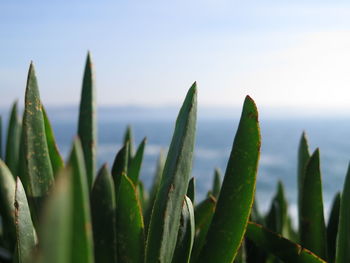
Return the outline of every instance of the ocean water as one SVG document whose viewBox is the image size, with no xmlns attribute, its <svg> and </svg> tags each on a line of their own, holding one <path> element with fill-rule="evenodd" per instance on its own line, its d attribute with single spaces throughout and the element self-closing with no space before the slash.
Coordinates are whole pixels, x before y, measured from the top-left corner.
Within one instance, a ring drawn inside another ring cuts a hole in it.
<svg viewBox="0 0 350 263">
<path fill-rule="evenodd" d="M 260 211 L 267 212 L 271 199 L 276 190 L 276 184 L 280 179 L 284 184 L 289 205 L 289 210 L 295 220 L 297 216 L 296 197 L 296 185 L 297 153 L 299 140 L 303 129 L 307 133 L 311 152 L 319 146 L 321 155 L 321 165 L 326 216 L 327 217 L 332 200 L 336 192 L 341 190 L 345 177 L 350 155 L 350 119 L 310 118 L 260 119 L 262 139 L 261 157 L 259 164 L 256 194 Z M 98 164 L 102 165 L 105 161 L 111 166 L 116 153 L 120 148 L 127 125 L 132 125 L 136 146 L 144 137 L 148 137 L 144 160 L 141 171 L 141 178 L 148 189 L 152 181 L 157 159 L 161 150 L 167 150 L 171 140 L 177 111 L 173 109 L 165 114 L 156 115 L 158 111 L 145 113 L 141 108 L 131 112 L 126 109 L 105 109 L 98 112 Z M 192 174 L 196 179 L 197 201 L 203 199 L 212 185 L 214 168 L 218 167 L 224 174 L 239 119 L 239 114 L 235 113 L 233 117 L 216 117 L 213 113 L 210 118 L 198 118 L 195 151 Z M 76 131 L 77 109 L 49 109 L 49 114 L 60 150 L 65 157 L 68 155 L 71 143 Z"/>
</svg>

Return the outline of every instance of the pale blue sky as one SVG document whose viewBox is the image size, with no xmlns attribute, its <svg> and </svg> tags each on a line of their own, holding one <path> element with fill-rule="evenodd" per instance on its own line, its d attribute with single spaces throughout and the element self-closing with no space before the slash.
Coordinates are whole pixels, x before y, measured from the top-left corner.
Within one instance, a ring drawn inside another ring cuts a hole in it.
<svg viewBox="0 0 350 263">
<path fill-rule="evenodd" d="M 0 0 L 0 83 L 1 95 L 0 106 L 7 106 L 16 98 L 23 99 L 27 71 L 30 60 L 34 60 L 42 98 L 47 105 L 65 105 L 78 103 L 80 92 L 83 67 L 87 50 L 92 52 L 95 68 L 99 105 L 179 105 L 192 82 L 197 81 L 199 88 L 199 104 L 205 106 L 240 106 L 246 94 L 250 94 L 259 105 L 273 107 L 339 109 L 350 110 L 350 4 L 344 1 L 140 1 L 8 1 Z"/>
</svg>

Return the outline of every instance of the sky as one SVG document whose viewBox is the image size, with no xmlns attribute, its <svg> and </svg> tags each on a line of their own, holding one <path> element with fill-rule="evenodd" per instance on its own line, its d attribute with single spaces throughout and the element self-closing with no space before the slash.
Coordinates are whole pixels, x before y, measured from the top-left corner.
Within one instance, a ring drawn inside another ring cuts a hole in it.
<svg viewBox="0 0 350 263">
<path fill-rule="evenodd" d="M 198 103 L 203 107 L 239 107 L 248 93 L 262 107 L 303 112 L 307 110 L 314 111 L 350 113 L 350 3 L 346 1 L 313 1 L 309 0 L 281 1 L 223 1 L 219 0 L 169 1 L 150 0 L 146 1 L 14 1 L 0 0 L 0 85 L 1 93 L 0 106 L 8 106 L 16 99 L 23 100 L 29 62 L 34 61 L 43 104 L 55 106 L 76 105 L 79 101 L 82 77 L 87 51 L 91 51 L 94 62 L 98 104 L 104 106 L 160 106 L 179 105 L 193 82 L 198 81 Z"/>
</svg>

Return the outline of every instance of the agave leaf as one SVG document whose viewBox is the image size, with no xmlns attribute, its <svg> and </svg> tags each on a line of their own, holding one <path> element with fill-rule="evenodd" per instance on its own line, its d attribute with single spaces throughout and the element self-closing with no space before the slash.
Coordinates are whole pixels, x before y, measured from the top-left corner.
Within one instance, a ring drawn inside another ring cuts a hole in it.
<svg viewBox="0 0 350 263">
<path fill-rule="evenodd" d="M 10 171 L 4 162 L 0 158 L 0 210 L 4 234 L 4 238 L 6 243 L 6 247 L 11 250 L 14 248 L 16 238 L 15 219 L 15 209 L 14 205 L 15 197 L 15 181 Z"/>
<path fill-rule="evenodd" d="M 42 107 L 44 120 L 46 136 L 49 153 L 49 154 L 54 175 L 56 175 L 58 171 L 62 168 L 63 168 L 64 164 L 63 160 L 59 152 L 58 147 L 56 143 L 54 133 L 50 122 L 45 109 L 46 108 Z"/>
<path fill-rule="evenodd" d="M 317 256 L 307 249 L 303 248 L 299 245 L 288 240 L 284 238 L 280 235 L 269 230 L 258 224 L 252 222 L 248 222 L 246 234 L 247 238 L 251 240 L 259 247 L 265 250 L 265 251 L 273 254 L 279 258 L 284 262 L 289 263 L 326 263 L 322 259 Z"/>
<path fill-rule="evenodd" d="M 329 219 L 327 227 L 327 233 L 328 253 L 328 262 L 333 263 L 335 259 L 336 249 L 336 242 L 338 230 L 340 206 L 341 194 L 337 193 L 333 201 L 333 202 Z"/>
<path fill-rule="evenodd" d="M 222 178 L 220 170 L 217 168 L 216 167 L 214 174 L 213 187 L 212 192 L 214 197 L 218 198 L 220 193 L 221 185 L 221 178 Z"/>
<path fill-rule="evenodd" d="M 69 164 L 72 168 L 72 177 L 73 203 L 73 224 L 74 234 L 72 240 L 72 245 L 74 248 L 74 253 L 72 253 L 72 262 L 81 262 L 90 263 L 94 261 L 93 246 L 93 241 L 90 212 L 89 191 L 84 160 L 84 157 L 81 144 L 79 138 L 75 138 L 73 145 L 73 148 L 70 155 Z"/>
<path fill-rule="evenodd" d="M 144 217 L 145 231 L 146 236 L 148 233 L 148 228 L 151 215 L 154 203 L 158 190 L 161 180 L 164 167 L 165 160 L 163 152 L 161 152 L 158 159 L 157 164 L 157 166 L 152 185 L 149 196 L 147 208 L 146 206 L 145 210 Z"/>
<path fill-rule="evenodd" d="M 8 128 L 7 132 L 6 151 L 5 161 L 15 179 L 18 174 L 18 168 L 19 154 L 21 135 L 21 122 L 18 115 L 18 110 L 17 101 L 13 104 L 9 120 Z"/>
<path fill-rule="evenodd" d="M 234 260 L 234 263 L 245 263 L 246 261 L 246 257 L 245 242 L 242 242 L 240 247 Z"/>
<path fill-rule="evenodd" d="M 144 138 L 142 142 L 140 144 L 135 155 L 132 159 L 129 159 L 128 175 L 131 180 L 133 181 L 134 185 L 137 185 L 138 183 L 139 176 L 140 174 L 141 166 L 143 158 L 145 146 L 147 140 Z"/>
<path fill-rule="evenodd" d="M 23 263 L 30 262 L 31 257 L 34 249 L 36 245 L 36 236 L 28 204 L 25 192 L 21 182 L 17 176 L 15 195 L 15 211 L 16 233 L 16 240 L 17 238 L 16 247 L 16 253 L 15 257 L 16 257 L 18 263 Z"/>
<path fill-rule="evenodd" d="M 112 177 L 105 164 L 100 170 L 95 181 L 91 194 L 91 207 L 93 228 L 95 261 L 101 263 L 117 262 L 116 239 L 116 214 L 115 191 Z"/>
<path fill-rule="evenodd" d="M 130 125 L 128 125 L 124 136 L 124 145 L 129 144 L 129 148 L 128 159 L 131 160 L 132 160 L 134 152 L 134 141 L 133 136 L 132 129 Z"/>
<path fill-rule="evenodd" d="M 336 249 L 336 255 L 335 262 L 338 263 L 350 262 L 350 248 L 349 250 L 350 244 L 350 166 L 349 164 L 346 178 L 344 184 L 340 202 L 340 209 L 339 220 L 337 240 Z"/>
<path fill-rule="evenodd" d="M 213 195 L 209 194 L 208 197 L 196 206 L 194 211 L 195 215 L 195 238 L 192 251 L 191 258 L 191 262 L 197 262 L 197 259 L 202 248 L 204 244 L 207 233 L 214 214 L 217 200 L 216 199 Z"/>
<path fill-rule="evenodd" d="M 43 202 L 54 182 L 53 174 L 45 132 L 45 128 L 41 102 L 33 64 L 31 64 L 29 70 L 25 98 L 25 106 L 23 120 L 23 134 L 24 144 L 25 166 L 25 172 L 24 176 L 27 179 L 23 181 L 28 183 L 26 191 L 27 192 L 32 214 L 34 220 L 34 224 L 37 224 L 38 218 Z"/>
<path fill-rule="evenodd" d="M 91 189 L 95 174 L 96 166 L 96 153 L 97 137 L 96 114 L 96 103 L 94 81 L 92 64 L 91 57 L 90 53 L 88 53 L 85 68 L 81 96 L 79 115 L 78 128 L 78 134 L 80 138 L 83 149 L 84 156 L 86 169 L 86 173 L 89 189 Z"/>
<path fill-rule="evenodd" d="M 195 225 L 194 210 L 193 205 L 191 199 L 185 196 L 185 198 L 182 210 L 180 226 L 178 234 L 176 247 L 172 261 L 172 263 L 188 263 L 190 260 L 191 252 L 194 240 L 195 232 Z"/>
<path fill-rule="evenodd" d="M 317 148 L 311 157 L 306 167 L 302 191 L 301 210 L 300 243 L 302 246 L 312 251 L 320 257 L 325 260 L 327 259 L 327 246 L 326 231 L 323 208 L 322 185 L 320 167 L 320 156 L 319 151 Z"/>
<path fill-rule="evenodd" d="M 124 172 L 121 176 L 119 191 L 119 196 L 117 206 L 117 225 L 118 259 L 119 262 L 132 263 L 143 262 L 144 256 L 145 239 L 144 238 L 144 227 L 142 213 L 135 186 L 132 181 Z"/>
<path fill-rule="evenodd" d="M 177 119 L 174 133 L 167 157 L 159 190 L 153 208 L 147 239 L 145 263 L 162 262 L 160 263 L 171 262 L 172 257 L 175 249 L 177 237 L 182 209 L 182 205 L 187 189 L 192 166 L 192 159 L 194 144 L 196 117 L 197 99 L 196 83 L 194 83 L 188 92 Z"/>
<path fill-rule="evenodd" d="M 298 154 L 298 172 L 297 176 L 298 188 L 298 205 L 299 227 L 301 226 L 302 222 L 301 216 L 302 212 L 301 213 L 302 202 L 303 198 L 302 197 L 304 182 L 305 172 L 306 166 L 310 158 L 310 155 L 308 143 L 305 132 L 303 132 L 301 137 L 300 140 Z"/>
<path fill-rule="evenodd" d="M 40 226 L 39 232 L 40 246 L 39 255 L 37 255 L 37 260 L 32 262 L 46 263 L 48 262 L 55 263 L 84 262 L 82 261 L 71 261 L 72 254 L 77 253 L 75 245 L 72 247 L 72 240 L 73 236 L 78 234 L 73 227 L 73 188 L 71 179 L 74 175 L 70 166 L 59 172 L 57 176 L 56 184 L 53 191 L 44 207 L 42 224 Z"/>
<path fill-rule="evenodd" d="M 227 167 L 223 183 L 213 219 L 206 238 L 206 243 L 202 249 L 198 262 L 217 262 L 224 263 L 233 261 L 242 241 L 253 203 L 255 190 L 257 169 L 260 150 L 260 133 L 258 121 L 258 114 L 256 106 L 253 100 L 248 95 L 245 100 L 239 126 L 235 137 L 231 154 Z"/>
<path fill-rule="evenodd" d="M 187 195 L 190 199 L 193 205 L 195 202 L 195 179 L 196 178 L 192 177 L 189 182 L 187 193 Z"/>
</svg>

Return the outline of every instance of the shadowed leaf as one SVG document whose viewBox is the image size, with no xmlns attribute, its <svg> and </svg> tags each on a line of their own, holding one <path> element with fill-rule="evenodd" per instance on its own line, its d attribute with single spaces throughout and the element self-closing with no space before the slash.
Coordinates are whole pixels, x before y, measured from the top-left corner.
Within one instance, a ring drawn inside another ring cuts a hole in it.
<svg viewBox="0 0 350 263">
<path fill-rule="evenodd" d="M 102 263 L 117 262 L 116 239 L 116 213 L 115 192 L 113 179 L 105 164 L 100 170 L 95 181 L 91 194 L 91 208 L 93 228 L 94 244 L 95 258 L 95 262 Z"/>
<path fill-rule="evenodd" d="M 11 113 L 10 115 L 7 133 L 6 150 L 6 152 L 5 161 L 15 179 L 18 174 L 19 160 L 19 155 L 21 136 L 22 127 L 21 126 L 21 122 L 18 115 L 18 111 L 17 102 L 15 102 L 12 107 Z"/>
<path fill-rule="evenodd" d="M 146 138 L 144 138 L 142 142 L 140 144 L 134 157 L 131 158 L 133 159 L 129 159 L 128 176 L 133 182 L 136 186 L 137 185 L 140 173 L 144 152 L 146 142 Z"/>
<path fill-rule="evenodd" d="M 333 263 L 335 259 L 336 249 L 336 242 L 338 231 L 339 218 L 340 206 L 341 194 L 337 193 L 333 201 L 333 202 L 328 223 L 327 228 L 327 232 L 328 252 L 328 262 Z"/>
</svg>

